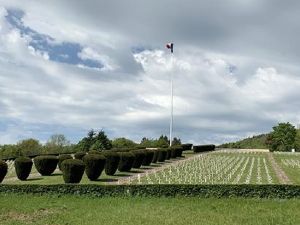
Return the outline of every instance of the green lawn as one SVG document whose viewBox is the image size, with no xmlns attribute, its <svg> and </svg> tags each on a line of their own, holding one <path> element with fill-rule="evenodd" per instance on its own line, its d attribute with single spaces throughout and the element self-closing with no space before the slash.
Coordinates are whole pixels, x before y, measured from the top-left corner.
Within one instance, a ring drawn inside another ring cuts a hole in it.
<svg viewBox="0 0 300 225">
<path fill-rule="evenodd" d="M 275 225 L 300 224 L 300 199 L 285 200 L 267 199 L 244 199 L 240 198 L 232 199 L 194 198 L 122 198 L 113 198 L 109 197 L 101 198 L 94 198 L 70 196 L 51 196 L 45 195 L 41 196 L 33 195 L 0 194 L 0 221 L 1 225 L 26 224 L 39 224 L 43 225 L 50 224 L 54 225 L 83 224 L 93 225 L 103 224 L 107 225 L 114 224 L 122 225 L 128 224 L 133 225 L 144 224 L 158 224 L 162 225 L 166 224 L 175 225 L 181 224 L 230 225 L 256 225 L 260 224 L 267 225 Z"/>
</svg>

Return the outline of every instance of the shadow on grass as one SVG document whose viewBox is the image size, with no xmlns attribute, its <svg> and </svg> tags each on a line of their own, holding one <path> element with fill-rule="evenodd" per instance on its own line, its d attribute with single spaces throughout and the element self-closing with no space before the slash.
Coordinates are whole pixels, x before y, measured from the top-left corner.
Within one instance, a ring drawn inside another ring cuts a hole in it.
<svg viewBox="0 0 300 225">
<path fill-rule="evenodd" d="M 146 173 L 144 171 L 140 171 L 132 170 L 134 171 L 130 171 L 130 173 Z"/>
<path fill-rule="evenodd" d="M 102 179 L 97 179 L 96 182 L 117 182 L 118 180 L 119 179 L 107 178 L 100 178 Z"/>
<path fill-rule="evenodd" d="M 40 177 L 38 178 L 29 178 L 25 180 L 27 181 L 31 181 L 42 180 L 44 179 Z"/>
</svg>

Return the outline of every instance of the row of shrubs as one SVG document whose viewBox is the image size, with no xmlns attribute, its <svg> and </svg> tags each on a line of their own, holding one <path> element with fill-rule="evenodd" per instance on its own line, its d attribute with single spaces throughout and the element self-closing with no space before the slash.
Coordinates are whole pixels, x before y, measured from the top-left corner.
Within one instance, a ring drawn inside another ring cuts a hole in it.
<svg viewBox="0 0 300 225">
<path fill-rule="evenodd" d="M 79 183 L 85 171 L 87 177 L 91 180 L 97 180 L 100 176 L 103 170 L 104 170 L 107 175 L 114 175 L 118 169 L 121 172 L 128 172 L 133 168 L 139 168 L 142 166 L 148 166 L 152 163 L 163 162 L 172 158 L 182 157 L 183 147 L 174 147 L 174 148 L 151 150 L 131 150 L 115 151 L 113 150 L 100 152 L 100 151 L 79 152 L 74 155 L 74 159 L 71 155 L 65 154 L 57 156 L 50 155 L 36 156 L 33 160 L 28 157 L 19 157 L 14 162 L 16 174 L 19 180 L 26 180 L 31 172 L 33 164 L 39 173 L 43 176 L 48 176 L 52 174 L 57 167 L 63 172 L 63 178 L 66 183 Z M 7 173 L 7 165 L 4 161 L 0 161 L 0 184 Z"/>
<path fill-rule="evenodd" d="M 215 149 L 215 145 L 211 145 L 213 144 L 209 145 L 201 145 L 193 146 L 193 151 L 196 153 L 211 151 L 214 151 Z"/>
</svg>

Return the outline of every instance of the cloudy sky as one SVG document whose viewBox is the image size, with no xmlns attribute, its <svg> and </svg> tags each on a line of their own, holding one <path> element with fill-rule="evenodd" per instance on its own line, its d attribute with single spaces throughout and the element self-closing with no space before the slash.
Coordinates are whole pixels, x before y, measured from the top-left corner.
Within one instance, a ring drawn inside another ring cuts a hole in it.
<svg viewBox="0 0 300 225">
<path fill-rule="evenodd" d="M 144 136 L 155 138 L 162 134 L 168 134 L 170 109 L 170 76 L 174 78 L 174 135 L 179 137 L 185 142 L 202 143 L 221 143 L 269 131 L 276 123 L 289 121 L 295 125 L 300 122 L 300 46 L 299 42 L 300 24 L 300 1 L 262 0 L 211 0 L 207 1 L 177 0 L 148 1 L 132 0 L 102 0 L 70 1 L 62 0 L 40 1 L 0 0 L 0 144 L 17 142 L 18 140 L 31 137 L 46 141 L 51 134 L 62 133 L 75 144 L 90 129 L 104 129 L 110 138 L 125 137 L 138 141 Z M 165 46 L 166 42 L 175 42 L 173 61 Z"/>
</svg>

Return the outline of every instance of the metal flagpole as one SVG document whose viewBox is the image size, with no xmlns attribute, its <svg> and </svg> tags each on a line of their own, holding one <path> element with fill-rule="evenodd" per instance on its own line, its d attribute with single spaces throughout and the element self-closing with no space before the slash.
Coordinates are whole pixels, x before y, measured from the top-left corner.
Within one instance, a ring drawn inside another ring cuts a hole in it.
<svg viewBox="0 0 300 225">
<path fill-rule="evenodd" d="M 171 94 L 171 108 L 170 123 L 170 137 L 169 135 L 170 139 L 170 148 L 172 145 L 172 140 L 173 124 L 173 77 L 172 72 L 171 70 L 170 76 Z M 173 68 L 173 50 L 171 53 L 171 68 Z"/>
</svg>

